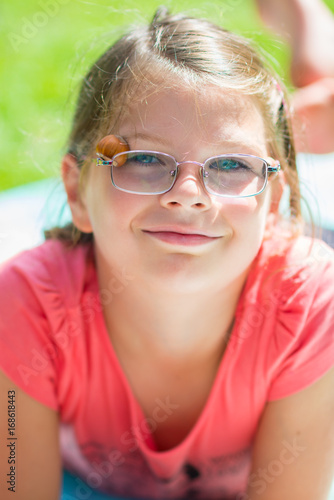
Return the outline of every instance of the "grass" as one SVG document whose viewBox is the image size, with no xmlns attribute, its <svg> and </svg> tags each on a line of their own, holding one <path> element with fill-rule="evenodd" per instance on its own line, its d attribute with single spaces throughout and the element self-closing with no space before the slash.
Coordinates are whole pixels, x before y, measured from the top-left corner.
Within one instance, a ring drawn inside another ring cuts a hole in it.
<svg viewBox="0 0 334 500">
<path fill-rule="evenodd" d="M 0 7 L 0 76 L 1 89 L 0 102 L 0 152 L 1 156 L 0 173 L 0 191 L 8 188 L 58 174 L 60 161 L 71 122 L 71 116 L 80 79 L 97 56 L 131 24 L 148 20 L 161 1 L 155 0 L 141 0 L 140 5 L 134 0 L 54 0 L 2 0 Z M 280 72 L 286 80 L 289 54 L 286 46 L 264 30 L 260 22 L 252 0 L 217 0 L 209 2 L 205 0 L 172 0 L 164 3 L 174 11 L 184 11 L 211 19 L 217 23 L 251 37 L 263 47 L 277 63 Z"/>
</svg>

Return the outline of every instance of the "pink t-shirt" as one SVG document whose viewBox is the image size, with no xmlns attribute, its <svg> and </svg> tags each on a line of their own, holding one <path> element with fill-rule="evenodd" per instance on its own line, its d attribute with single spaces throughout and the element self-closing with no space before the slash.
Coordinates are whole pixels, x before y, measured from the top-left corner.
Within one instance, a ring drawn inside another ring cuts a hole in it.
<svg viewBox="0 0 334 500">
<path fill-rule="evenodd" d="M 158 451 L 150 432 L 178 408 L 169 396 L 157 400 L 153 414 L 145 416 L 134 395 L 113 349 L 104 321 L 101 306 L 102 300 L 112 300 L 112 293 L 119 293 L 131 278 L 121 271 L 114 271 L 114 281 L 107 298 L 106 291 L 99 291 L 91 245 L 85 245 L 67 251 L 59 241 L 49 241 L 38 247 L 15 257 L 0 267 L 0 367 L 14 382 L 32 397 L 60 413 L 61 423 L 61 444 L 64 467 L 76 474 L 92 487 L 108 493 L 137 498 L 154 498 L 233 499 L 245 489 L 250 468 L 251 447 L 261 414 L 267 401 L 283 398 L 313 383 L 334 365 L 334 252 L 322 242 L 301 238 L 289 242 L 279 238 L 265 242 L 253 264 L 237 308 L 235 324 L 205 407 L 193 428 L 180 444 L 167 451 Z M 285 443 L 287 453 L 294 454 L 293 443 Z"/>
</svg>

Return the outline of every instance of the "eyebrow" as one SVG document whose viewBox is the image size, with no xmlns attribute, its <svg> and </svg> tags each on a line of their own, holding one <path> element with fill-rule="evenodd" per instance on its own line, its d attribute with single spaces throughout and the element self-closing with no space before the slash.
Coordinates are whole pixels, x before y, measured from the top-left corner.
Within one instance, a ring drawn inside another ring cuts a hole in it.
<svg viewBox="0 0 334 500">
<path fill-rule="evenodd" d="M 164 138 L 160 136 L 150 134 L 142 133 L 144 132 L 140 132 L 138 133 L 131 134 L 129 135 L 125 134 L 124 137 L 127 141 L 130 141 L 134 139 L 140 139 L 145 140 L 150 142 L 154 142 L 160 144 L 164 146 L 170 146 L 170 142 Z"/>
<path fill-rule="evenodd" d="M 231 148 L 237 150 L 242 148 L 247 150 L 248 152 L 247 154 L 258 156 L 259 152 L 253 143 L 241 140 L 239 142 L 235 140 L 226 138 L 219 142 L 218 137 L 213 144 L 217 147 L 223 147 L 231 143 Z M 124 138 L 128 142 L 134 139 L 141 139 L 150 142 L 154 142 L 163 146 L 167 147 L 171 147 L 171 143 L 163 137 L 157 135 L 144 133 L 145 132 L 139 132 L 128 135 L 124 134 Z"/>
</svg>

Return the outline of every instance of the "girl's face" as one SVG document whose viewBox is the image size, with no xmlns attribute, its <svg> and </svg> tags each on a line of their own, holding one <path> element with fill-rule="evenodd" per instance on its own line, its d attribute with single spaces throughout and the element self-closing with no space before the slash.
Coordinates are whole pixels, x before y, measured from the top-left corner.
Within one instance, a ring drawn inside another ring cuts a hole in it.
<svg viewBox="0 0 334 500">
<path fill-rule="evenodd" d="M 84 210 L 94 235 L 99 272 L 111 276 L 115 268 L 133 276 L 144 283 L 176 293 L 221 289 L 244 280 L 248 270 L 259 249 L 263 239 L 273 191 L 273 183 L 269 182 L 264 192 L 259 195 L 247 198 L 225 198 L 208 194 L 202 183 L 197 165 L 188 163 L 181 166 L 178 178 L 170 191 L 160 195 L 141 195 L 125 193 L 116 189 L 111 183 L 109 167 L 92 165 L 89 172 L 83 197 Z M 158 151 L 172 155 L 179 161 L 191 160 L 201 162 L 212 156 L 227 153 L 241 153 L 255 155 L 264 158 L 268 157 L 264 125 L 260 112 L 251 98 L 219 90 L 208 89 L 195 97 L 191 91 L 165 91 L 149 95 L 139 103 L 132 106 L 116 132 L 127 141 L 131 149 L 142 149 Z"/>
</svg>

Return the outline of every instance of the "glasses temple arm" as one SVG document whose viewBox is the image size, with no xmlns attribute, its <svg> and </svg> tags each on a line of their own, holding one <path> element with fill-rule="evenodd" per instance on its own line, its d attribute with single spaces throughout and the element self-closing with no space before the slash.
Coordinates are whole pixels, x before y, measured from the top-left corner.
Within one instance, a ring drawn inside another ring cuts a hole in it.
<svg viewBox="0 0 334 500">
<path fill-rule="evenodd" d="M 268 173 L 277 172 L 279 172 L 281 170 L 281 166 L 279 161 L 275 161 L 274 165 L 269 165 L 268 163 L 267 171 L 268 169 Z"/>
</svg>

